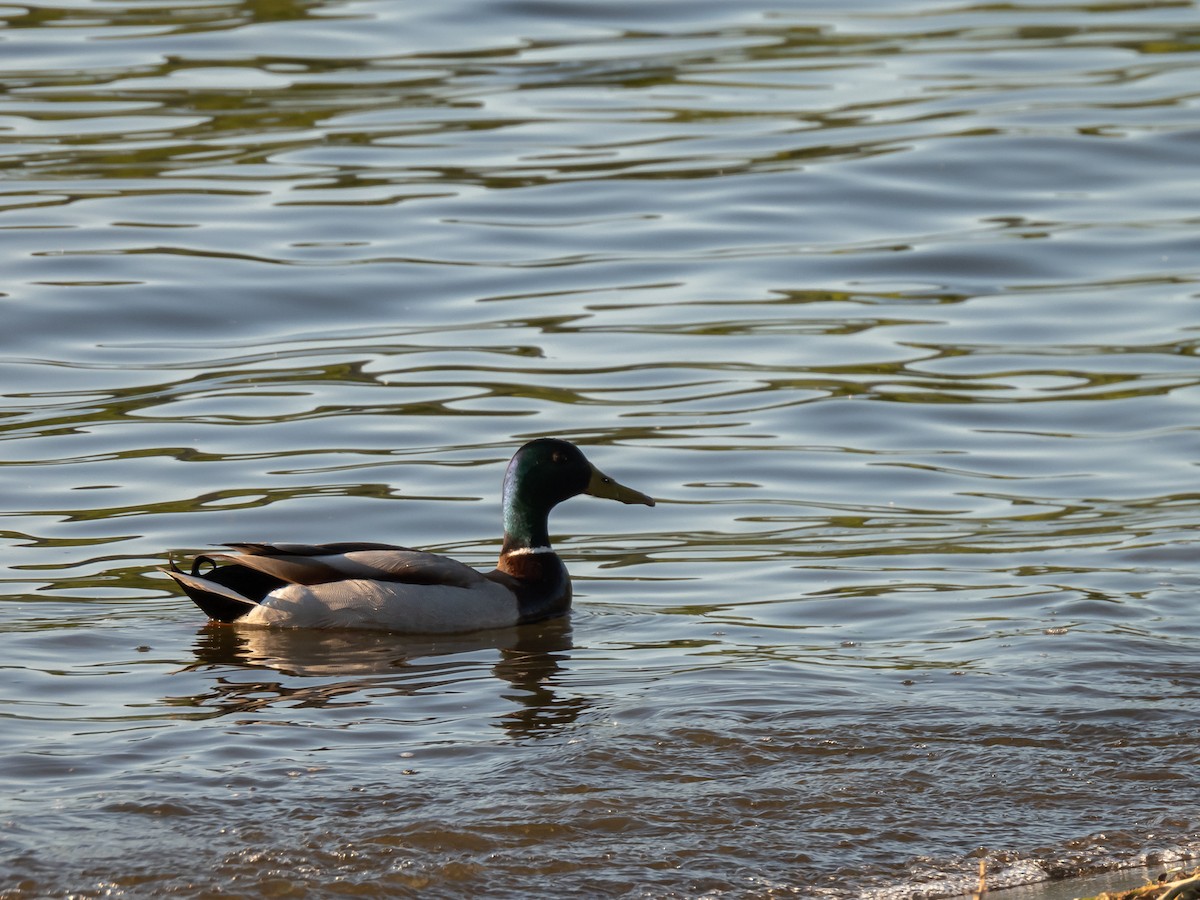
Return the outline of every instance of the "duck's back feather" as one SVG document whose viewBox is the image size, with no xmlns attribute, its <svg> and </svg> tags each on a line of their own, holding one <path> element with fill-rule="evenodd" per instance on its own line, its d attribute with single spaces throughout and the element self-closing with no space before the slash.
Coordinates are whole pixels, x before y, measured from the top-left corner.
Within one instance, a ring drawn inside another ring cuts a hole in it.
<svg viewBox="0 0 1200 900">
<path fill-rule="evenodd" d="M 211 554 L 210 559 L 231 563 L 257 571 L 289 584 L 316 585 L 352 579 L 358 579 L 418 585 L 449 585 L 471 588 L 485 578 L 478 571 L 456 560 L 435 554 L 392 545 L 364 543 L 340 543 L 320 545 L 285 544 L 228 544 L 240 554 Z"/>
</svg>

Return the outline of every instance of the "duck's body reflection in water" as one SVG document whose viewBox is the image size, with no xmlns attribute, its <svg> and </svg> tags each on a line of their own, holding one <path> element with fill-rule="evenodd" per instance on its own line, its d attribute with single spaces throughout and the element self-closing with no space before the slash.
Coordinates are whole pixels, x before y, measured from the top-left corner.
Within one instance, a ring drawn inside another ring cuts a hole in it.
<svg viewBox="0 0 1200 900">
<path fill-rule="evenodd" d="M 279 706 L 302 708 L 369 706 L 385 695 L 414 695 L 447 690 L 462 681 L 464 669 L 479 668 L 478 652 L 495 649 L 500 654 L 490 673 L 515 688 L 500 695 L 518 708 L 499 717 L 499 724 L 515 738 L 543 733 L 572 723 L 591 705 L 581 697 L 560 698 L 555 689 L 556 678 L 573 645 L 568 617 L 528 625 L 433 639 L 398 634 L 280 629 L 211 624 L 199 631 L 194 649 L 198 666 L 270 672 L 266 679 L 236 680 L 217 672 L 210 689 L 197 695 L 172 699 L 174 703 L 209 711 L 212 716 L 256 713 Z"/>
</svg>

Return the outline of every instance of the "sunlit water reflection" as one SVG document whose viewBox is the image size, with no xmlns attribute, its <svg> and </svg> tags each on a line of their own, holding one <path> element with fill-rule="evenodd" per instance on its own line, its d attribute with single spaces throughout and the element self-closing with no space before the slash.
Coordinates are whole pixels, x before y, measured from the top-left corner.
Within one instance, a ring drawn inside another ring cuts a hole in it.
<svg viewBox="0 0 1200 900">
<path fill-rule="evenodd" d="M 0 547 L 3 551 L 0 896 L 226 896 L 943 896 L 971 889 L 982 857 L 998 886 L 1118 865 L 1170 862 L 1197 850 L 1195 541 L 1197 424 L 1197 8 L 1193 2 L 977 7 L 862 1 L 821 12 L 802 3 L 507 4 L 267 3 L 7 7 L 0 11 L 0 229 L 6 277 L 0 288 Z M 552 531 L 576 581 L 576 611 L 562 623 L 428 642 L 387 635 L 266 633 L 210 626 L 155 570 L 167 559 L 224 540 L 383 540 L 417 544 L 486 568 L 498 551 L 500 474 L 517 444 L 543 433 L 577 439 L 602 468 L 660 500 L 650 511 L 579 499 L 556 511 Z"/>
</svg>

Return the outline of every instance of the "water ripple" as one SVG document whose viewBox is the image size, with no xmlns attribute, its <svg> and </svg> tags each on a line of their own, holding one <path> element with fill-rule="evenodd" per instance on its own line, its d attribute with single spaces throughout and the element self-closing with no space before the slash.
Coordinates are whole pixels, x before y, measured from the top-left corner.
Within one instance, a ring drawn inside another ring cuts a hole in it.
<svg viewBox="0 0 1200 900">
<path fill-rule="evenodd" d="M 1195 829 L 1179 799 L 1195 793 L 1195 767 L 1180 737 L 1193 726 L 1197 375 L 1194 2 L 974 6 L 856 0 L 822 12 L 807 4 L 458 2 L 419 9 L 379 2 L 179 3 L 2 9 L 0 230 L 7 250 L 0 345 L 0 622 L 7 687 L 0 695 L 5 872 L 13 897 L 154 892 L 196 897 L 199 883 L 246 896 L 343 888 L 365 894 L 490 895 L 933 897 L 971 891 L 982 858 L 996 888 L 1120 865 L 1167 864 L 1197 851 Z M 237 538 L 416 542 L 487 568 L 498 552 L 502 469 L 516 444 L 543 433 L 577 439 L 599 465 L 660 501 L 648 517 L 582 499 L 555 511 L 555 543 L 575 576 L 576 610 L 568 622 L 462 640 L 258 633 L 207 627 L 155 570 L 172 554 Z"/>
</svg>

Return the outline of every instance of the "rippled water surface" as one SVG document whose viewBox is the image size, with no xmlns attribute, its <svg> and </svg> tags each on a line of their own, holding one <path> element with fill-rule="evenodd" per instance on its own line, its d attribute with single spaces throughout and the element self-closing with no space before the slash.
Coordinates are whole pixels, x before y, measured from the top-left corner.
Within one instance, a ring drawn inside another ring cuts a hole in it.
<svg viewBox="0 0 1200 900">
<path fill-rule="evenodd" d="M 1185 856 L 1200 850 L 1200 616 L 1197 612 L 1200 426 L 1200 9 L 1194 1 L 974 5 L 911 0 L 836 3 L 334 2 L 24 2 L 0 7 L 0 670 L 0 896 L 925 897 L 969 891 L 984 858 L 997 886 Z M 540 626 L 429 642 L 382 634 L 273 632 L 211 626 L 156 568 L 225 540 L 380 540 L 429 547 L 487 569 L 498 553 L 500 477 L 513 449 L 537 434 L 576 439 L 601 468 L 660 500 L 653 510 L 578 498 L 555 512 L 551 530 L 577 584 L 573 616 Z"/>
</svg>

